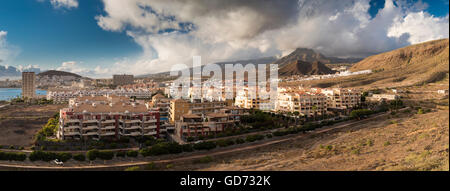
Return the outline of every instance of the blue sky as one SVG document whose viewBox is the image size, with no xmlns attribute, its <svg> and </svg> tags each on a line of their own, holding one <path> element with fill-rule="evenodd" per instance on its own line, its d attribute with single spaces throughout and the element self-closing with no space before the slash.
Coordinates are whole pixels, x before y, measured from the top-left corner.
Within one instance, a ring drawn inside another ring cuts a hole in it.
<svg viewBox="0 0 450 191">
<path fill-rule="evenodd" d="M 55 9 L 49 2 L 39 2 L 36 0 L 2 0 L 0 8 L 0 29 L 8 32 L 7 39 L 9 44 L 17 47 L 20 51 L 19 55 L 15 58 L 13 65 L 38 65 L 43 68 L 53 68 L 66 61 L 73 61 L 82 62 L 87 66 L 92 63 L 103 65 L 109 64 L 119 58 L 135 56 L 142 50 L 130 37 L 123 33 L 116 33 L 103 30 L 98 26 L 94 16 L 101 14 L 104 6 L 100 0 L 82 0 L 79 4 L 78 8 L 69 10 L 65 9 Z"/>
<path fill-rule="evenodd" d="M 7 64 L 14 66 L 38 65 L 44 69 L 51 69 L 60 67 L 63 62 L 71 61 L 76 62 L 78 67 L 91 68 L 98 66 L 104 69 L 113 67 L 115 63 L 130 59 L 132 62 L 136 62 L 143 57 L 151 60 L 156 56 L 152 55 L 148 56 L 148 52 L 162 55 L 171 50 L 169 46 L 186 46 L 179 49 L 184 50 L 191 48 L 200 53 L 205 50 L 211 51 L 210 47 L 217 47 L 218 51 L 227 52 L 234 52 L 219 59 L 235 59 L 282 54 L 297 46 L 305 45 L 317 49 L 324 48 L 317 42 L 288 45 L 279 43 L 280 39 L 270 39 L 277 48 L 261 48 L 266 46 L 260 45 L 253 47 L 235 48 L 236 44 L 240 45 L 261 39 L 265 30 L 257 31 L 249 36 L 244 30 L 245 36 L 238 33 L 234 36 L 220 38 L 220 31 L 213 31 L 216 36 L 208 36 L 210 33 L 203 33 L 202 26 L 205 22 L 200 16 L 207 17 L 209 15 L 200 15 L 187 21 L 179 21 L 178 25 L 183 25 L 192 22 L 194 27 L 200 29 L 198 33 L 184 35 L 185 31 L 179 30 L 178 34 L 174 34 L 172 28 L 162 28 L 158 31 L 170 32 L 171 39 L 158 33 L 149 32 L 148 28 L 161 25 L 153 23 L 142 26 L 122 18 L 114 17 L 113 13 L 105 11 L 105 3 L 100 0 L 69 0 L 78 2 L 78 7 L 66 8 L 62 7 L 56 8 L 47 0 L 1 0 L 0 5 L 0 31 L 7 31 L 6 41 L 9 49 L 15 50 L 16 54 Z M 407 0 L 402 2 L 408 4 L 407 8 L 412 12 L 421 10 L 414 10 L 416 5 L 426 5 L 420 7 L 432 16 L 443 18 L 447 16 L 447 24 L 449 9 L 448 0 L 431 0 L 415 1 Z M 100 15 L 114 20 L 127 27 L 117 29 L 109 23 L 104 26 L 100 26 L 96 17 Z M 386 1 L 371 1 L 369 13 L 372 18 L 376 17 L 378 12 L 384 8 Z M 323 51 L 335 56 L 362 55 L 354 50 L 347 50 L 348 54 L 334 50 L 325 49 Z M 374 50 L 370 49 L 366 52 L 375 53 L 399 47 L 404 44 Z M 234 42 L 232 51 L 230 46 L 222 47 L 223 43 Z M 295 29 L 286 27 L 282 30 L 295 32 Z M 150 13 L 158 16 L 158 9 L 156 8 Z M 173 54 L 182 53 L 174 48 Z M 218 43 L 212 44 L 210 39 L 214 39 Z M 163 47 L 157 43 L 164 44 L 169 47 Z M 282 29 L 278 26 L 269 29 Z M 266 14 L 264 10 L 258 14 Z M 172 45 L 168 42 L 177 42 Z M 126 63 L 135 66 L 135 63 Z M 147 1 L 150 6 L 152 1 Z M 111 2 L 111 7 L 115 6 Z M 247 37 L 252 35 L 252 39 Z M 178 14 L 174 11 L 174 15 Z"/>
</svg>

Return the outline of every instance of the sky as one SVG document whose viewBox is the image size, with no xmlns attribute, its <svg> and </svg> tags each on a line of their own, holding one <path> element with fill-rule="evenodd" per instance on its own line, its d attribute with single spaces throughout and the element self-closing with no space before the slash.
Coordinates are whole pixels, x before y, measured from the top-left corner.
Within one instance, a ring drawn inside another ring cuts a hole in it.
<svg viewBox="0 0 450 191">
<path fill-rule="evenodd" d="M 298 47 L 312 48 L 328 56 L 347 57 L 363 57 L 426 41 L 449 37 L 449 0 L 388 0 L 384 1 L 376 0 L 279 0 L 199 0 L 193 1 L 175 0 L 2 0 L 0 3 L 0 64 L 19 68 L 36 67 L 42 70 L 57 69 L 76 73 L 90 77 L 109 77 L 113 74 L 124 73 L 137 75 L 167 71 L 177 64 L 192 64 L 192 56 L 201 55 L 203 64 L 221 61 L 237 60 L 286 55 Z"/>
</svg>

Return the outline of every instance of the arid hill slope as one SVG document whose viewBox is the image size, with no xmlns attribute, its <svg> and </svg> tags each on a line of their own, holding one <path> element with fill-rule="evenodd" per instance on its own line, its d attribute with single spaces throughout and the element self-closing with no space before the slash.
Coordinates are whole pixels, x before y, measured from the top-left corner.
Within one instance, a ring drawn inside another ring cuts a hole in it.
<svg viewBox="0 0 450 191">
<path fill-rule="evenodd" d="M 408 84 L 420 84 L 442 80 L 449 73 L 449 39 L 444 39 L 440 40 L 431 41 L 406 47 L 377 55 L 371 56 L 356 64 L 350 70 L 355 71 L 371 69 L 376 73 L 375 77 L 381 80 L 385 80 L 389 79 L 394 82 L 405 82 Z"/>
<path fill-rule="evenodd" d="M 299 60 L 296 60 L 291 63 L 286 65 L 283 67 L 279 69 L 279 74 L 280 76 L 301 75 L 318 75 L 331 74 L 336 73 L 322 63 L 318 61 L 311 62 L 307 62 Z"/>
</svg>

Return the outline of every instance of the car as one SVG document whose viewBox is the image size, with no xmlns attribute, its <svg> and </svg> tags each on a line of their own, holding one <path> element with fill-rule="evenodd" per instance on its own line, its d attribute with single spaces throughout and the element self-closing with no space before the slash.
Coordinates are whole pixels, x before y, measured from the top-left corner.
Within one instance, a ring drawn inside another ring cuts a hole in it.
<svg viewBox="0 0 450 191">
<path fill-rule="evenodd" d="M 63 165 L 63 162 L 58 159 L 56 159 L 55 158 L 54 163 L 58 165 Z"/>
</svg>

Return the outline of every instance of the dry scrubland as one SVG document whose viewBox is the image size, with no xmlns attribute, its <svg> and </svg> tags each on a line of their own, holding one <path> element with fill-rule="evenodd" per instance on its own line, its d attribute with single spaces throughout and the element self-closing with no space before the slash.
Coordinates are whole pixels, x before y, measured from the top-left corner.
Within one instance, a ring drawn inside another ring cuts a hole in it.
<svg viewBox="0 0 450 191">
<path fill-rule="evenodd" d="M 32 106 L 20 105 L 9 105 L 3 108 L 0 108 L 0 145 L 5 145 L 26 146 L 30 146 L 34 135 L 40 128 L 47 123 L 48 119 L 54 115 L 61 108 L 65 106 L 61 105 L 36 105 Z"/>
</svg>

